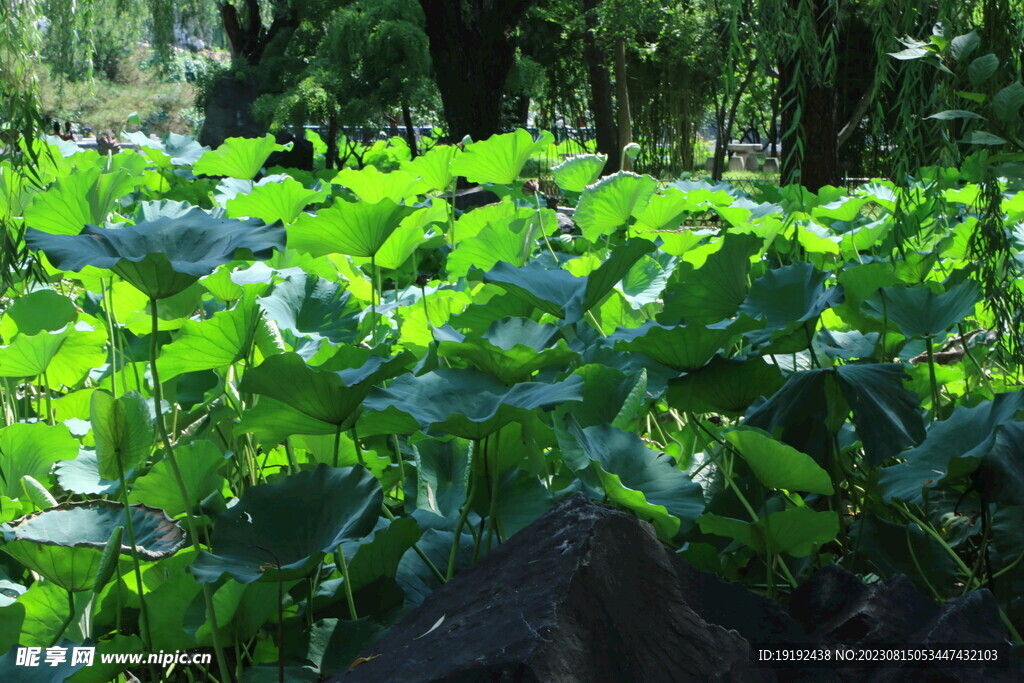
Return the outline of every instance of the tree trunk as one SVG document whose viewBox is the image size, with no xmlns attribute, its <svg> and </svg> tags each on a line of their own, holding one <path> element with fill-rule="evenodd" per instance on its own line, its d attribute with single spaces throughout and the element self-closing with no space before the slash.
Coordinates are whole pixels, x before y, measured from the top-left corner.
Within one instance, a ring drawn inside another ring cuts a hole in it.
<svg viewBox="0 0 1024 683">
<path fill-rule="evenodd" d="M 629 158 L 622 150 L 632 142 L 632 134 L 630 104 L 627 78 L 625 40 L 621 37 L 616 41 L 615 54 L 615 77 L 618 120 L 618 147 L 622 155 L 621 160 L 621 168 L 625 171 L 631 170 L 631 162 Z"/>
<path fill-rule="evenodd" d="M 425 14 L 425 26 L 438 87 L 441 97 L 450 140 L 457 142 L 467 135 L 476 140 L 482 140 L 500 131 L 502 98 L 506 81 L 515 59 L 513 36 L 516 23 L 535 0 L 506 0 L 500 3 L 489 0 L 419 0 Z"/>
<path fill-rule="evenodd" d="M 621 166 L 621 149 L 618 145 L 618 135 L 613 104 L 611 80 L 607 65 L 607 57 L 597 45 L 592 32 L 596 27 L 597 20 L 595 12 L 600 0 L 583 0 L 587 31 L 584 35 L 584 60 L 586 64 L 591 98 L 591 106 L 596 134 L 596 145 L 598 153 L 607 155 L 608 159 L 602 174 L 607 175 L 618 171 Z"/>
<path fill-rule="evenodd" d="M 818 192 L 824 185 L 838 185 L 840 181 L 838 157 L 837 102 L 837 90 L 835 86 L 813 86 L 805 89 L 805 95 L 802 102 L 797 103 L 791 95 L 783 95 L 781 116 L 783 135 L 782 143 L 783 151 L 781 174 L 783 184 L 799 183 L 812 192 Z M 780 74 L 780 86 L 785 94 L 794 76 L 791 65 L 785 65 Z M 801 115 L 798 125 L 794 127 L 796 109 L 799 105 Z"/>
<path fill-rule="evenodd" d="M 414 127 L 410 108 L 407 102 L 403 101 L 401 106 L 402 110 L 403 120 L 406 132 L 406 138 L 411 154 L 411 158 L 415 158 L 418 154 L 416 138 L 416 132 Z"/>
</svg>

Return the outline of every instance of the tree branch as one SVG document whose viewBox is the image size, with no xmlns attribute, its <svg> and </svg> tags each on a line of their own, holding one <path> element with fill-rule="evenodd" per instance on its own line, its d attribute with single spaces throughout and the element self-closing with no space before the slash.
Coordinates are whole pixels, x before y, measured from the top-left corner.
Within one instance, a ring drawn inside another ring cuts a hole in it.
<svg viewBox="0 0 1024 683">
<path fill-rule="evenodd" d="M 837 149 L 842 147 L 848 140 L 859 125 L 873 99 L 875 88 L 873 84 L 864 94 L 857 103 L 850 117 L 838 134 L 837 139 Z"/>
</svg>

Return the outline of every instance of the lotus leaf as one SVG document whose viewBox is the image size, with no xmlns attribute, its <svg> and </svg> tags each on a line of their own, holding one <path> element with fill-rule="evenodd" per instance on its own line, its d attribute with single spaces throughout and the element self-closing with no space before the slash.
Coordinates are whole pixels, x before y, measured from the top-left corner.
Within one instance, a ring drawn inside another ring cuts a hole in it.
<svg viewBox="0 0 1024 683">
<path fill-rule="evenodd" d="M 240 221 L 217 219 L 197 208 L 178 218 L 163 218 L 123 228 L 107 229 L 88 225 L 79 235 L 48 235 L 36 230 L 28 230 L 25 241 L 33 248 L 42 250 L 55 266 L 64 270 L 79 271 L 87 265 L 114 270 L 148 296 L 155 299 L 167 298 L 182 291 L 218 266 L 241 257 L 268 259 L 274 249 L 283 250 L 285 234 L 282 226 L 264 225 L 258 220 Z"/>
<path fill-rule="evenodd" d="M 26 566 L 69 591 L 93 590 L 104 548 L 115 529 L 125 525 L 124 504 L 103 499 L 62 504 L 21 518 L 4 528 L 5 544 L 0 548 Z M 141 558 L 152 561 L 171 556 L 185 545 L 185 535 L 178 523 L 168 517 L 164 511 L 134 504 L 130 509 L 133 523 L 137 553 Z M 122 545 L 121 553 L 130 554 L 130 545 Z M 129 543 L 126 535 L 123 542 Z"/>
<path fill-rule="evenodd" d="M 189 569 L 201 583 L 213 583 L 226 573 L 244 585 L 264 577 L 279 580 L 302 577 L 313 571 L 325 553 L 333 552 L 342 541 L 359 539 L 371 532 L 378 517 L 383 497 L 380 485 L 374 477 L 362 467 L 332 468 L 320 463 L 315 469 L 292 475 L 277 483 L 257 485 L 246 490 L 238 504 L 222 513 L 215 521 L 211 538 L 212 552 L 202 552 Z"/>
</svg>

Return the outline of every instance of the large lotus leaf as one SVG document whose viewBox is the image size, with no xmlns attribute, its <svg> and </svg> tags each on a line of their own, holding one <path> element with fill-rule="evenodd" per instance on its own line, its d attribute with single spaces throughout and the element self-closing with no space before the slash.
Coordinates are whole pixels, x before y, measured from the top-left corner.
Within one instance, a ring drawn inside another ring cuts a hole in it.
<svg viewBox="0 0 1024 683">
<path fill-rule="evenodd" d="M 54 332 L 44 331 L 32 336 L 24 335 L 17 335 L 10 345 L 0 346 L 0 377 L 35 377 L 43 374 L 62 346 L 74 332 L 74 328 L 69 326 Z"/>
<path fill-rule="evenodd" d="M 125 526 L 125 507 L 120 503 L 102 499 L 62 504 L 21 518 L 4 529 L 5 543 L 1 549 L 29 568 L 69 591 L 93 590 L 104 549 L 116 528 Z M 153 561 L 171 556 L 185 545 L 185 535 L 179 524 L 161 510 L 133 504 L 130 508 L 137 552 L 141 558 Z M 121 553 L 129 555 L 132 551 L 125 533 Z"/>
<path fill-rule="evenodd" d="M 669 187 L 653 195 L 644 210 L 636 214 L 636 229 L 641 230 L 670 230 L 678 228 L 684 219 L 688 212 L 703 211 L 703 207 L 694 204 L 686 194 L 676 187 Z M 653 240 L 657 236 L 663 236 L 668 233 L 648 233 L 648 237 Z"/>
<path fill-rule="evenodd" d="M 493 376 L 473 370 L 436 370 L 420 376 L 406 375 L 399 377 L 386 389 L 377 389 L 363 402 L 369 410 L 384 411 L 391 407 L 414 418 L 424 430 L 436 433 L 447 433 L 469 439 L 481 439 L 522 416 L 524 411 L 550 407 L 566 402 L 581 400 L 583 381 L 577 375 L 556 383 L 523 382 L 508 388 Z"/>
<path fill-rule="evenodd" d="M 223 486 L 224 478 L 217 473 L 224 462 L 224 456 L 211 441 L 201 440 L 174 446 L 181 477 L 184 481 L 189 508 L 197 506 L 205 498 Z M 152 469 L 136 479 L 128 496 L 128 503 L 138 503 L 161 509 L 172 515 L 178 515 L 185 511 L 185 502 L 181 500 L 181 491 L 169 461 L 165 459 L 154 465 Z"/>
<path fill-rule="evenodd" d="M 243 221 L 217 219 L 198 208 L 178 218 L 163 218 L 126 227 L 107 229 L 89 225 L 78 235 L 50 235 L 30 229 L 25 238 L 30 247 L 42 250 L 56 267 L 64 270 L 79 271 L 87 265 L 112 269 L 152 298 L 166 298 L 182 291 L 201 277 L 210 273 L 218 266 L 238 258 L 267 259 L 274 250 L 284 250 L 285 229 L 277 225 L 262 225 L 259 220 Z"/>
<path fill-rule="evenodd" d="M 848 407 L 853 413 L 853 423 L 864 447 L 866 465 L 876 465 L 907 447 L 915 445 L 924 438 L 923 420 L 916 396 L 902 386 L 906 373 L 899 364 L 852 364 L 830 368 L 802 371 L 791 375 L 779 391 L 749 414 L 745 424 L 781 436 L 782 441 L 811 456 L 820 464 L 829 450 L 830 441 L 845 419 Z"/>
<path fill-rule="evenodd" d="M 254 408 L 248 411 L 238 429 L 254 432 L 263 442 L 276 442 L 292 434 L 332 434 L 340 427 L 347 427 L 363 400 L 376 384 L 402 371 L 407 360 L 403 354 L 386 359 L 379 356 L 371 356 L 361 367 L 334 372 L 310 368 L 297 353 L 285 353 L 269 357 L 258 366 L 247 371 L 240 385 L 241 391 L 259 394 L 261 398 Z"/>
<path fill-rule="evenodd" d="M 51 289 L 39 289 L 28 294 L 17 297 L 7 310 L 0 325 L 0 336 L 8 339 L 17 334 L 32 336 L 44 331 L 54 332 L 72 324 L 78 319 L 78 312 L 72 300 Z"/>
<path fill-rule="evenodd" d="M 126 473 L 148 456 L 154 440 L 154 428 L 146 400 L 136 391 L 130 391 L 116 398 L 104 390 L 96 390 L 91 397 L 91 421 L 100 478 L 110 480 L 119 479 L 121 471 Z"/>
<path fill-rule="evenodd" d="M 210 149 L 199 144 L 194 137 L 170 132 L 161 140 L 153 139 L 141 132 L 125 132 L 124 137 L 137 146 L 138 151 L 153 163 L 158 168 L 167 169 L 173 166 L 191 166 Z"/>
<path fill-rule="evenodd" d="M 256 300 L 268 319 L 276 323 L 280 330 L 289 332 L 294 335 L 318 340 L 326 338 L 333 344 L 353 343 L 359 340 L 358 324 L 362 308 L 342 284 L 304 273 L 288 275 L 282 282 L 276 284 L 268 295 Z"/>
<path fill-rule="evenodd" d="M 604 235 L 612 233 L 628 224 L 631 217 L 643 211 L 657 187 L 657 181 L 649 176 L 620 171 L 601 180 L 586 188 L 583 192 L 573 217 L 574 221 L 581 229 L 583 236 L 587 239 L 593 241 Z"/>
<path fill-rule="evenodd" d="M 373 257 L 388 238 L 399 226 L 404 218 L 415 210 L 411 207 L 397 204 L 386 198 L 376 203 L 363 201 L 355 202 L 336 201 L 330 208 L 319 211 L 316 215 L 304 214 L 289 229 L 289 247 L 318 256 L 333 253 L 340 253 L 360 257 Z"/>
<path fill-rule="evenodd" d="M 379 514 L 384 495 L 377 480 L 363 467 L 332 468 L 320 463 L 315 469 L 292 475 L 277 483 L 257 485 L 246 490 L 238 503 L 221 514 L 215 521 L 211 537 L 212 553 L 202 552 L 189 569 L 201 583 L 214 583 L 225 573 L 242 583 L 251 583 L 263 577 L 282 580 L 304 576 L 317 566 L 325 553 L 333 552 L 342 541 L 360 538 L 371 532 Z"/>
<path fill-rule="evenodd" d="M 535 260 L 518 269 L 509 263 L 500 262 L 484 275 L 484 281 L 496 284 L 505 289 L 512 295 L 529 303 L 539 310 L 570 322 L 577 320 L 583 315 L 582 302 L 586 280 L 575 276 L 560 268 L 547 268 L 541 263 Z"/>
<path fill-rule="evenodd" d="M 158 370 L 162 381 L 167 381 L 183 373 L 227 367 L 245 357 L 251 348 L 256 331 L 260 312 L 252 297 L 246 297 L 234 309 L 216 312 L 210 319 L 198 321 L 189 320 L 184 323 L 179 334 L 173 342 L 162 347 L 157 362 Z"/>
<path fill-rule="evenodd" d="M 458 147 L 451 145 L 436 145 L 427 152 L 411 160 L 402 163 L 402 170 L 417 176 L 423 181 L 427 190 L 438 191 L 448 190 L 453 180 L 450 164 L 459 153 Z"/>
<path fill-rule="evenodd" d="M 118 480 L 110 480 L 100 477 L 98 460 L 94 450 L 82 448 L 74 460 L 64 460 L 57 463 L 54 469 L 57 480 L 62 488 L 73 493 L 93 496 L 116 494 L 120 485 Z M 132 471 L 126 471 L 126 475 L 130 476 Z"/>
<path fill-rule="evenodd" d="M 882 288 L 878 294 L 865 302 L 864 309 L 876 317 L 886 318 L 897 324 L 906 337 L 942 337 L 948 328 L 973 313 L 975 305 L 981 298 L 981 285 L 974 280 L 966 280 L 956 285 L 949 286 L 945 292 L 937 295 L 925 284 L 910 286 L 896 285 Z"/>
<path fill-rule="evenodd" d="M 33 423 L 16 423 L 0 429 L 0 471 L 4 474 L 0 481 L 0 493 L 12 499 L 22 497 L 21 481 L 24 476 L 30 476 L 46 485 L 51 481 L 50 470 L 57 461 L 73 459 L 78 451 L 78 444 L 65 425 L 50 426 L 40 422 Z"/>
<path fill-rule="evenodd" d="M 516 268 L 507 263 L 500 262 L 484 275 L 484 282 L 492 282 L 543 311 L 564 319 L 568 323 L 576 322 L 589 310 L 599 303 L 629 271 L 632 266 L 643 256 L 654 249 L 654 245 L 649 241 L 637 238 L 613 249 L 608 259 L 586 277 L 577 277 L 560 268 L 547 268 L 538 261 L 532 261 L 521 268 Z"/>
<path fill-rule="evenodd" d="M 762 431 L 743 427 L 727 433 L 725 438 L 745 460 L 759 481 L 767 488 L 832 495 L 834 488 L 828 473 L 809 456 L 779 441 Z"/>
<path fill-rule="evenodd" d="M 107 359 L 107 330 L 94 320 L 92 325 L 82 320 L 67 330 L 63 342 L 49 361 L 46 371 L 46 378 L 50 387 L 76 387 L 92 369 L 101 366 Z"/>
<path fill-rule="evenodd" d="M 348 168 L 340 170 L 333 180 L 333 184 L 339 184 L 348 188 L 362 201 L 374 204 L 386 199 L 396 203 L 401 203 L 405 200 L 415 198 L 421 185 L 421 180 L 415 175 L 402 170 L 383 173 L 373 166 L 367 166 L 360 170 Z"/>
<path fill-rule="evenodd" d="M 700 413 L 712 412 L 729 413 L 743 412 L 760 397 L 772 395 L 782 387 L 784 380 L 778 367 L 767 363 L 758 357 L 741 360 L 715 356 L 707 365 L 696 371 L 670 381 L 668 392 L 668 403 L 678 410 Z"/>
<path fill-rule="evenodd" d="M 723 240 L 720 249 L 709 256 L 701 268 L 696 269 L 689 263 L 680 264 L 664 293 L 665 308 L 658 316 L 658 321 L 664 324 L 676 324 L 682 320 L 691 323 L 713 323 L 734 316 L 747 295 L 752 256 L 759 252 L 762 242 L 761 238 L 748 234 L 727 233 Z"/>
<path fill-rule="evenodd" d="M 976 470 L 981 462 L 991 458 L 998 464 L 1012 454 L 999 445 L 1020 431 L 1012 428 L 1009 434 L 1000 436 L 1004 428 L 1014 423 L 1017 413 L 1024 409 L 1024 392 L 1018 392 L 997 395 L 994 400 L 973 407 L 957 406 L 947 420 L 932 423 L 924 440 L 915 448 L 901 454 L 905 462 L 881 469 L 879 485 L 886 501 L 896 499 L 919 504 L 923 502 L 923 490 L 967 475 Z M 996 472 L 1001 467 L 996 464 Z"/>
<path fill-rule="evenodd" d="M 824 283 L 829 274 L 817 270 L 811 263 L 801 262 L 768 271 L 752 283 L 749 293 L 739 310 L 755 318 L 764 319 L 768 328 L 782 328 L 792 323 L 816 319 L 822 311 L 841 300 L 841 287 L 826 288 Z"/>
<path fill-rule="evenodd" d="M 537 241 L 545 230 L 543 225 L 534 212 L 528 216 L 519 218 L 510 216 L 488 224 L 476 234 L 470 237 L 461 236 L 455 248 L 446 261 L 446 268 L 450 278 L 464 277 L 472 267 L 487 271 L 500 262 L 507 263 L 518 268 L 525 265 L 534 251 Z"/>
<path fill-rule="evenodd" d="M 238 195 L 226 203 L 227 216 L 234 219 L 245 218 L 257 218 L 268 224 L 279 221 L 285 224 L 291 224 L 308 205 L 322 198 L 322 193 L 308 189 L 295 179 L 288 177 L 277 179 L 265 179 L 255 184 L 248 193 Z"/>
<path fill-rule="evenodd" d="M 850 554 L 848 562 L 844 562 L 849 571 L 865 574 L 873 573 L 885 578 L 901 574 L 909 578 L 921 592 L 936 590 L 943 592 L 955 590 L 955 585 L 961 582 L 956 561 L 950 555 L 947 544 L 921 529 L 916 523 L 892 522 L 867 512 L 862 512 L 850 526 L 848 533 L 858 551 Z"/>
<path fill-rule="evenodd" d="M 351 590 L 357 591 L 381 579 L 394 579 L 402 556 L 420 539 L 421 531 L 415 520 L 407 516 L 389 522 L 381 519 L 373 533 L 361 539 L 342 542 L 343 551 L 348 565 L 348 574 L 351 581 Z M 336 596 L 342 596 L 340 590 Z"/>
<path fill-rule="evenodd" d="M 680 531 L 682 521 L 689 527 L 704 512 L 705 504 L 702 489 L 677 467 L 670 457 L 646 447 L 638 436 L 609 425 L 597 425 L 583 429 L 578 438 L 579 444 L 588 458 L 598 466 L 599 478 L 610 500 L 631 510 L 638 516 L 651 522 L 662 539 L 671 539 Z"/>
<path fill-rule="evenodd" d="M 641 353 L 662 364 L 677 370 L 691 372 L 699 369 L 707 364 L 717 352 L 727 347 L 744 331 L 753 326 L 753 321 L 746 317 L 733 321 L 728 321 L 706 326 L 697 324 L 668 327 L 650 321 L 638 328 L 618 331 L 607 340 L 613 342 L 615 349 Z"/>
<path fill-rule="evenodd" d="M 1008 505 L 1019 506 L 1024 505 L 1024 422 L 1015 422 L 1003 425 L 997 430 L 995 442 L 992 449 L 983 457 L 975 476 L 975 480 L 981 490 L 984 500 Z"/>
<path fill-rule="evenodd" d="M 461 506 L 465 500 L 469 481 L 470 468 L 468 442 L 458 439 L 450 438 L 445 440 L 429 439 L 416 443 L 413 453 L 416 465 L 417 479 L 416 507 L 444 517 L 457 517 Z"/>
<path fill-rule="evenodd" d="M 466 145 L 462 154 L 453 159 L 449 167 L 452 174 L 464 177 L 471 182 L 510 185 L 516 181 L 523 167 L 533 154 L 544 150 L 553 140 L 553 136 L 546 132 L 541 134 L 536 142 L 526 130 L 518 129 L 512 133 L 494 135 L 487 139 Z"/>
<path fill-rule="evenodd" d="M 607 155 L 599 154 L 595 155 L 586 154 L 569 157 L 553 168 L 552 172 L 556 183 L 560 189 L 566 192 L 583 192 L 587 186 L 595 182 L 599 177 L 607 161 Z"/>
<path fill-rule="evenodd" d="M 527 379 L 535 372 L 543 368 L 568 364 L 579 356 L 569 348 L 564 339 L 554 340 L 558 329 L 552 325 L 541 325 L 525 318 L 508 318 L 494 323 L 481 335 L 472 334 L 467 337 L 453 331 L 442 334 L 435 333 L 435 339 L 439 341 L 438 355 L 451 358 L 462 358 L 478 369 L 496 376 L 504 383 L 510 385 Z"/>
<path fill-rule="evenodd" d="M 118 208 L 118 200 L 133 190 L 133 179 L 127 172 L 103 173 L 99 167 L 77 169 L 70 174 L 59 178 L 47 191 L 36 194 L 25 212 L 25 221 L 28 226 L 41 232 L 56 235 L 76 235 L 88 224 L 103 224 L 111 212 Z"/>
<path fill-rule="evenodd" d="M 239 137 L 229 138 L 217 149 L 205 153 L 194 163 L 192 171 L 195 175 L 226 176 L 249 181 L 257 175 L 272 152 L 287 150 L 290 146 L 277 144 L 273 136 L 269 134 L 261 138 L 243 138 Z"/>
<path fill-rule="evenodd" d="M 816 511 L 806 507 L 799 507 L 772 513 L 753 523 L 706 513 L 699 519 L 701 532 L 730 537 L 763 555 L 767 553 L 786 553 L 798 557 L 804 557 L 814 552 L 815 547 L 833 541 L 840 530 L 838 515 L 830 511 Z"/>
</svg>

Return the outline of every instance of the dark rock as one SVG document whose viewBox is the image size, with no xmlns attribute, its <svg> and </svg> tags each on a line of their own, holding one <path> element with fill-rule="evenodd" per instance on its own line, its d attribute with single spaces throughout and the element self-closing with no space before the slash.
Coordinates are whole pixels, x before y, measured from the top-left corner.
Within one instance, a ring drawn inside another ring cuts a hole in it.
<svg viewBox="0 0 1024 683">
<path fill-rule="evenodd" d="M 999 647 L 1006 657 L 1007 634 L 1000 623 L 995 598 L 983 589 L 941 605 L 921 595 L 904 575 L 866 586 L 856 576 L 836 567 L 826 567 L 792 593 L 789 612 L 776 602 L 692 566 L 662 547 L 648 524 L 576 495 L 559 505 L 431 595 L 366 652 L 353 669 L 332 680 L 345 682 L 364 681 L 557 681 L 561 682 L 648 681 L 860 681 L 1024 681 L 1019 661 L 1013 658 L 999 666 L 967 667 L 950 662 L 837 665 L 834 654 L 830 662 L 757 665 L 750 656 L 762 649 L 830 648 L 878 648 L 900 645 L 953 645 Z"/>
<path fill-rule="evenodd" d="M 500 201 L 500 197 L 495 193 L 482 187 L 472 187 L 459 190 L 455 193 L 454 204 L 457 211 L 466 211 Z"/>
<path fill-rule="evenodd" d="M 265 129 L 256 121 L 253 111 L 253 105 L 260 94 L 253 79 L 240 79 L 233 75 L 229 74 L 217 78 L 210 90 L 209 100 L 206 107 L 204 123 L 199 136 L 200 144 L 212 147 L 217 147 L 230 137 L 258 137 L 265 134 Z"/>
<path fill-rule="evenodd" d="M 563 235 L 579 234 L 580 232 L 574 221 L 570 212 L 562 210 L 558 210 L 556 213 L 556 217 L 558 222 L 558 234 Z"/>
<path fill-rule="evenodd" d="M 300 136 L 285 132 L 279 132 L 275 134 L 275 139 L 278 144 L 292 143 L 292 148 L 287 151 L 273 152 L 268 158 L 265 164 L 266 168 L 277 166 L 287 169 L 295 169 L 313 171 L 314 155 L 314 147 L 312 142 Z"/>
<path fill-rule="evenodd" d="M 671 555 L 661 546 L 649 526 L 628 515 L 593 503 L 578 495 L 568 499 L 433 594 L 363 655 L 372 658 L 334 680 L 343 681 L 587 681 L 674 681 L 761 680 L 749 667 L 748 645 L 737 633 L 707 622 L 686 604 Z"/>
</svg>

